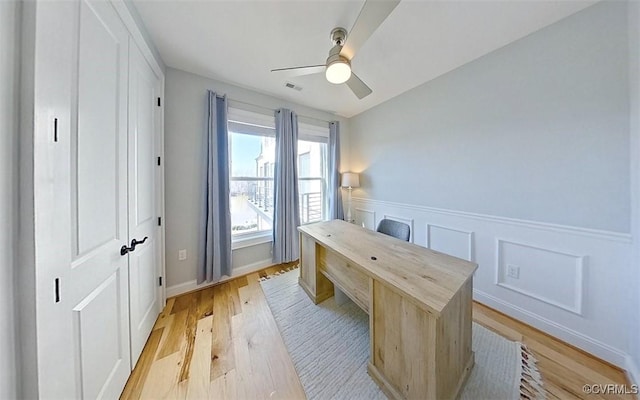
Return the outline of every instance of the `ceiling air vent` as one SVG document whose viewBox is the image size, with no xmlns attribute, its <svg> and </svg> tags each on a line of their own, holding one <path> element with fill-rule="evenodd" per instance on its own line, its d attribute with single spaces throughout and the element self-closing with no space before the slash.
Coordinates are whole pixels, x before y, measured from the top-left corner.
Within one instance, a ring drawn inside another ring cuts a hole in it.
<svg viewBox="0 0 640 400">
<path fill-rule="evenodd" d="M 285 85 L 285 87 L 296 90 L 297 91 L 301 91 L 302 89 L 303 88 L 290 82 L 286 82 Z"/>
</svg>

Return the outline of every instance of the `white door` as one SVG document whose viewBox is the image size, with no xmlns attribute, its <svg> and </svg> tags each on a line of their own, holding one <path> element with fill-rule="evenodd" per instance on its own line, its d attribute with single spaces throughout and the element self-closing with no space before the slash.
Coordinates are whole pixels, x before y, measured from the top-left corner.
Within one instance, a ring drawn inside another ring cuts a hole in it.
<svg viewBox="0 0 640 400">
<path fill-rule="evenodd" d="M 119 397 L 131 371 L 129 337 L 128 258 L 120 255 L 120 247 L 128 241 L 127 200 L 127 117 L 128 32 L 110 2 L 81 0 L 77 2 L 37 3 L 42 11 L 64 6 L 69 12 L 50 24 L 51 29 L 69 28 L 70 36 L 61 41 L 61 47 L 68 46 L 69 69 L 53 66 L 45 71 L 35 71 L 48 79 L 70 82 L 59 94 L 68 97 L 67 113 L 59 113 L 54 123 L 54 134 L 47 151 L 35 157 L 42 167 L 35 172 L 36 197 L 39 191 L 53 191 L 54 203 L 36 208 L 36 222 L 39 214 L 48 215 L 37 230 L 46 240 L 35 244 L 41 248 L 51 248 L 52 269 L 44 268 L 44 262 L 39 263 L 38 312 L 38 361 L 40 398 L 73 398 L 94 399 Z M 62 228 L 69 236 L 47 234 Z M 43 280 L 53 272 L 56 278 L 53 282 Z M 47 167 L 45 158 L 50 154 L 52 162 Z M 55 284 L 56 296 L 50 296 Z"/>
<path fill-rule="evenodd" d="M 132 367 L 136 363 L 160 311 L 161 303 L 158 288 L 160 273 L 158 269 L 159 264 L 157 248 L 159 244 L 159 236 L 155 178 L 157 165 L 156 152 L 159 129 L 156 125 L 158 109 L 157 100 L 159 96 L 160 80 L 149 65 L 135 43 L 131 43 L 129 55 L 129 134 L 128 141 L 129 173 L 128 177 L 129 209 L 129 238 L 144 242 L 136 246 L 135 250 L 129 253 L 129 265 L 131 352 Z"/>
</svg>

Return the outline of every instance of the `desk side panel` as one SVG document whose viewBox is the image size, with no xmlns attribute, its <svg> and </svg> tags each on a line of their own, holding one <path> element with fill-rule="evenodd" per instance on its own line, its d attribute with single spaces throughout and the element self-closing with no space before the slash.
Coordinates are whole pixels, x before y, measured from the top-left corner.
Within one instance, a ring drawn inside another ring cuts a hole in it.
<svg viewBox="0 0 640 400">
<path fill-rule="evenodd" d="M 439 383 L 437 389 L 437 399 L 455 399 L 466 381 L 474 364 L 474 354 L 472 350 L 472 278 L 470 278 L 452 299 L 438 321 L 436 348 L 437 379 Z"/>
<path fill-rule="evenodd" d="M 437 321 L 435 317 L 415 305 L 378 281 L 373 280 L 372 301 L 372 347 L 371 363 L 369 369 L 372 376 L 382 385 L 385 392 L 393 398 L 417 399 L 436 398 L 438 383 L 436 373 L 436 336 Z"/>
</svg>

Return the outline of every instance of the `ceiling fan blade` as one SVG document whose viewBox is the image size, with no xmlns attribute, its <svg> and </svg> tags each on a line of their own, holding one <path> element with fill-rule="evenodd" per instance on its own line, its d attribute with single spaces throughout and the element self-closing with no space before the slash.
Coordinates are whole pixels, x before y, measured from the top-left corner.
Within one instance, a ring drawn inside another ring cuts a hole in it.
<svg viewBox="0 0 640 400">
<path fill-rule="evenodd" d="M 288 68 L 284 68 L 272 69 L 271 72 L 280 72 L 284 73 L 288 76 L 300 76 L 314 74 L 324 72 L 326 67 L 325 63 L 320 65 L 292 67 Z"/>
<path fill-rule="evenodd" d="M 400 0 L 367 0 L 363 6 L 351 30 L 347 35 L 347 39 L 339 55 L 351 60 L 355 54 L 374 32 L 391 13 L 395 8 L 399 4 Z"/>
<path fill-rule="evenodd" d="M 356 74 L 352 72 L 351 77 L 346 82 L 346 83 L 356 96 L 361 99 L 367 96 L 372 93 L 372 89 L 369 88 Z"/>
</svg>

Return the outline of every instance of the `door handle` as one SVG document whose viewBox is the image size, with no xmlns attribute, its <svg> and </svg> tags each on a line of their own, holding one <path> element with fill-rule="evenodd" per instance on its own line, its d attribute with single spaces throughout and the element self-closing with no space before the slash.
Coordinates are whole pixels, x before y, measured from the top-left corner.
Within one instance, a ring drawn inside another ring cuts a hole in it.
<svg viewBox="0 0 640 400">
<path fill-rule="evenodd" d="M 136 251 L 135 250 L 136 246 L 140 244 L 143 244 L 149 238 L 145 236 L 143 240 L 139 241 L 138 240 L 134 238 L 131 242 L 130 247 L 128 247 L 125 245 L 121 246 L 120 252 L 121 256 L 123 256 L 130 252 Z"/>
<path fill-rule="evenodd" d="M 142 244 L 149 238 L 145 236 L 143 240 L 139 241 L 136 238 L 132 239 L 130 247 L 131 250 L 129 251 L 134 251 L 137 245 Z"/>
</svg>

